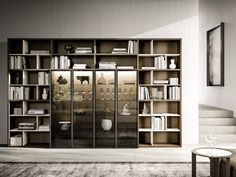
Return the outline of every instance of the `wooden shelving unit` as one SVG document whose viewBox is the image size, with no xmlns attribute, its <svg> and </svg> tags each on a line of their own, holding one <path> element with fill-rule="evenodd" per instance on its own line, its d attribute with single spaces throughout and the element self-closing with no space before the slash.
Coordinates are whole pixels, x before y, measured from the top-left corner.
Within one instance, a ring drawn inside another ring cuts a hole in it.
<svg viewBox="0 0 236 177">
<path fill-rule="evenodd" d="M 181 109 L 181 104 L 182 100 L 181 95 L 182 82 L 181 73 L 181 39 L 21 39 L 16 38 L 8 40 L 9 76 L 9 103 L 8 101 L 9 132 L 8 137 L 10 146 L 13 137 L 21 137 L 21 145 L 27 147 L 73 147 L 77 148 L 98 147 L 176 147 L 182 146 Z M 67 81 L 70 95 L 60 101 L 59 95 L 55 95 L 54 89 L 56 86 L 58 74 L 70 76 Z M 107 114 L 108 119 L 112 120 L 112 128 L 109 132 L 101 129 L 101 118 L 104 104 L 109 104 L 108 108 L 111 112 Z M 81 90 L 84 86 L 76 83 L 78 78 L 84 74 L 90 76 L 89 86 L 92 91 L 82 93 Z M 53 67 L 53 57 L 67 57 L 69 61 L 69 66 L 64 68 L 57 68 Z M 111 69 L 100 69 L 98 66 L 99 62 L 115 62 L 117 66 L 124 67 L 128 66 L 133 68 Z M 113 82 L 105 85 L 99 85 L 97 79 L 101 77 L 101 73 L 113 73 L 112 78 L 108 78 L 107 81 L 113 79 Z M 23 122 L 35 123 L 35 130 L 19 130 L 18 125 Z M 164 117 L 164 129 L 156 129 L 153 122 L 153 118 Z M 38 115 L 28 115 L 27 110 L 41 108 L 48 110 L 46 114 Z M 158 68 L 155 63 L 155 58 L 160 56 L 164 57 L 166 61 L 166 68 Z M 147 88 L 150 97 L 143 99 L 139 98 L 139 91 L 141 86 Z M 165 99 L 152 98 L 152 88 L 154 88 L 166 95 Z M 179 97 L 175 99 L 169 97 L 169 88 L 178 87 Z M 71 121 L 68 131 L 60 131 L 60 121 Z M 129 103 L 131 115 L 121 116 L 125 103 Z M 91 48 L 92 53 L 75 53 L 75 49 L 83 47 Z M 13 95 L 11 88 L 23 88 L 23 96 Z M 83 109 L 88 109 L 87 114 L 74 117 L 74 111 Z M 112 53 L 114 48 L 127 48 L 126 53 Z M 87 64 L 87 68 L 83 69 L 73 69 L 74 64 Z M 39 75 L 43 73 L 48 80 L 43 84 L 39 80 Z M 101 98 L 101 87 L 105 94 L 110 94 L 110 100 Z M 178 78 L 178 83 L 174 85 L 169 83 L 169 78 Z M 133 41 L 133 52 L 128 53 L 128 46 L 130 41 Z M 176 68 L 169 69 L 171 59 L 175 60 Z M 49 130 L 40 130 L 39 125 L 49 125 Z M 42 99 L 43 90 L 46 89 L 48 95 L 47 99 Z M 168 83 L 154 83 L 153 80 L 168 80 Z M 145 103 L 148 109 L 148 113 L 143 114 L 142 111 Z M 135 85 L 128 84 L 124 81 L 130 81 L 130 78 L 135 80 Z M 65 49 L 66 45 L 73 46 L 69 53 Z M 91 94 L 84 99 L 80 97 L 85 93 Z M 26 99 L 25 97 L 25 89 L 30 90 Z"/>
</svg>

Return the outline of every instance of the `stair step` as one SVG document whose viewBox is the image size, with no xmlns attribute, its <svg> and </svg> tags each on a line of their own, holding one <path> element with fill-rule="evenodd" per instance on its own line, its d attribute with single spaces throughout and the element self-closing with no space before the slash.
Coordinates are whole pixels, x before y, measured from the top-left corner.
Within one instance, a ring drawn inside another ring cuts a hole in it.
<svg viewBox="0 0 236 177">
<path fill-rule="evenodd" d="M 236 134 L 221 134 L 216 136 L 220 137 L 216 140 L 216 145 L 220 143 L 235 143 L 236 141 Z M 205 140 L 205 136 L 210 134 L 201 134 L 199 137 L 199 143 L 202 144 L 207 144 Z"/>
<path fill-rule="evenodd" d="M 199 123 L 200 127 L 202 125 L 236 125 L 236 118 L 231 118 L 219 117 L 215 118 L 211 117 L 205 117 L 203 118 L 199 118 Z"/>
<path fill-rule="evenodd" d="M 224 117 L 228 118 L 233 117 L 233 111 L 225 109 L 220 108 L 207 105 L 204 105 L 200 104 L 199 107 L 199 117 L 217 117 L 221 118 Z"/>
<path fill-rule="evenodd" d="M 233 111 L 225 110 L 199 110 L 199 117 L 216 117 L 220 118 L 224 117 L 228 118 L 233 117 Z"/>
<path fill-rule="evenodd" d="M 219 134 L 232 134 L 236 133 L 236 126 L 232 126 L 222 125 L 213 126 L 207 125 L 209 126 L 201 126 L 199 127 L 199 131 L 200 135 L 203 134 L 212 134 L 210 133 Z"/>
</svg>

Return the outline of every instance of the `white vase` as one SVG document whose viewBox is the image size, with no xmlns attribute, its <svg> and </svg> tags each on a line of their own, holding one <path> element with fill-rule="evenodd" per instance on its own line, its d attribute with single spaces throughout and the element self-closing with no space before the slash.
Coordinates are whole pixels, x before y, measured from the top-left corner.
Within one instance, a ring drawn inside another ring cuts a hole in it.
<svg viewBox="0 0 236 177">
<path fill-rule="evenodd" d="M 169 66 L 170 69 L 175 69 L 176 67 L 175 60 L 173 59 L 170 60 L 171 64 Z"/>
<path fill-rule="evenodd" d="M 42 97 L 43 100 L 46 100 L 48 96 L 47 91 L 44 87 Z"/>
<path fill-rule="evenodd" d="M 104 131 L 107 131 L 111 129 L 112 127 L 112 121 L 109 119 L 102 119 L 101 125 Z"/>
</svg>

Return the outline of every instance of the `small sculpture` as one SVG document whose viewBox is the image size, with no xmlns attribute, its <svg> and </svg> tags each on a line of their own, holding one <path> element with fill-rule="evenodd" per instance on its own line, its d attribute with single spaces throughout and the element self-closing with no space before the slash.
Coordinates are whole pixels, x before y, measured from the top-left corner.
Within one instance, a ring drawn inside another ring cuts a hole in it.
<svg viewBox="0 0 236 177">
<path fill-rule="evenodd" d="M 60 75 L 57 80 L 57 82 L 61 85 L 63 85 L 67 84 L 67 80 L 62 77 L 62 75 Z"/>
<path fill-rule="evenodd" d="M 46 88 L 43 89 L 42 99 L 45 100 L 46 100 L 48 96 Z"/>
<path fill-rule="evenodd" d="M 121 115 L 131 115 L 131 113 L 129 111 L 129 103 L 127 102 L 123 107 L 123 113 L 122 111 Z"/>
<path fill-rule="evenodd" d="M 146 104 L 147 103 L 144 103 L 143 110 L 142 109 L 142 114 L 148 114 L 149 109 L 148 108 Z"/>
<path fill-rule="evenodd" d="M 68 54 L 72 53 L 73 47 L 70 45 L 65 45 L 64 48 L 65 49 L 67 54 Z"/>
</svg>

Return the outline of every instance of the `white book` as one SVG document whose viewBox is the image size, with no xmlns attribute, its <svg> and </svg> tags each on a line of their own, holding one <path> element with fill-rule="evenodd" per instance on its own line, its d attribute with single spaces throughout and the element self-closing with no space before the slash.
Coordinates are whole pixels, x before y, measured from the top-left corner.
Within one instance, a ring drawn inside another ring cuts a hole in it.
<svg viewBox="0 0 236 177">
<path fill-rule="evenodd" d="M 60 56 L 60 67 L 58 68 L 63 69 L 65 69 L 64 64 L 64 58 L 65 60 L 64 56 Z"/>
<path fill-rule="evenodd" d="M 38 84 L 40 85 L 44 85 L 44 72 L 39 72 L 38 75 Z"/>
<path fill-rule="evenodd" d="M 161 130 L 165 130 L 165 120 L 163 116 L 161 118 Z"/>
<path fill-rule="evenodd" d="M 54 58 L 55 60 L 54 69 L 59 69 L 59 59 L 56 55 Z"/>
<path fill-rule="evenodd" d="M 46 73 L 44 73 L 45 79 L 44 80 L 45 82 L 44 83 L 45 85 L 49 85 L 49 73 L 44 72 Z"/>
<path fill-rule="evenodd" d="M 164 91 L 163 96 L 164 94 L 163 99 L 166 100 L 167 100 L 167 85 L 164 85 L 164 88 L 163 93 Z"/>
<path fill-rule="evenodd" d="M 30 87 L 29 89 L 29 87 L 25 87 L 24 90 L 24 99 L 29 100 Z"/>
<path fill-rule="evenodd" d="M 9 66 L 10 64 L 10 69 L 15 69 L 15 57 L 14 56 L 10 56 L 10 62 Z"/>
<path fill-rule="evenodd" d="M 167 69 L 167 58 L 168 57 L 164 56 L 164 60 L 163 69 Z"/>
<path fill-rule="evenodd" d="M 51 60 L 51 69 L 55 69 L 55 57 L 52 57 Z"/>
</svg>

